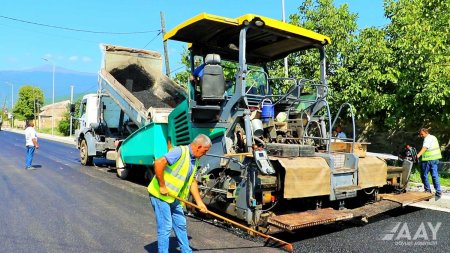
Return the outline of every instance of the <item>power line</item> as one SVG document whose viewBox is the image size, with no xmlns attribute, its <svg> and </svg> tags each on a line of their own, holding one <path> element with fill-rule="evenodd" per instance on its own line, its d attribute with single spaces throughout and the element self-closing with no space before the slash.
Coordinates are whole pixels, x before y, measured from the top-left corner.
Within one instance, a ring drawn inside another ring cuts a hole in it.
<svg viewBox="0 0 450 253">
<path fill-rule="evenodd" d="M 94 84 L 96 85 L 93 85 L 90 87 L 81 92 L 77 93 L 80 94 L 84 94 L 89 91 L 93 91 L 91 90 L 96 86 L 98 86 L 98 84 Z"/>
<path fill-rule="evenodd" d="M 2 18 L 11 20 L 15 21 L 34 25 L 41 26 L 58 29 L 71 31 L 88 33 L 101 34 L 107 34 L 124 35 L 137 34 L 150 33 L 157 32 L 161 32 L 161 30 L 151 30 L 143 31 L 123 32 L 116 32 L 100 31 L 96 31 L 80 29 L 71 28 L 59 26 L 50 25 L 19 19 L 0 15 L 0 18 Z"/>
<path fill-rule="evenodd" d="M 146 44 L 143 48 L 144 49 L 153 41 L 162 33 L 162 30 L 159 30 L 159 33 Z"/>
<path fill-rule="evenodd" d="M 170 72 L 170 74 L 174 73 L 183 68 L 186 68 L 186 66 L 182 66 Z"/>
</svg>

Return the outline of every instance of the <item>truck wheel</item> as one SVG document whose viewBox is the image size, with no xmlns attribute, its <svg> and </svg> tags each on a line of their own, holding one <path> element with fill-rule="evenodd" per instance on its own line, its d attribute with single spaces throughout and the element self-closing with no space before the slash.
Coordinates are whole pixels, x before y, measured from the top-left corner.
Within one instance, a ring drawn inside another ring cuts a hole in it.
<svg viewBox="0 0 450 253">
<path fill-rule="evenodd" d="M 89 166 L 93 164 L 93 157 L 88 155 L 88 148 L 86 140 L 83 139 L 81 142 L 80 147 L 80 160 L 82 165 Z"/>
<path fill-rule="evenodd" d="M 153 167 L 151 166 L 146 166 L 146 168 L 144 176 L 145 180 L 148 180 L 149 182 L 153 179 L 154 175 Z"/>
<path fill-rule="evenodd" d="M 122 167 L 124 168 L 117 168 L 116 171 L 118 177 L 122 179 L 126 179 L 128 178 L 130 169 L 126 167 Z"/>
</svg>

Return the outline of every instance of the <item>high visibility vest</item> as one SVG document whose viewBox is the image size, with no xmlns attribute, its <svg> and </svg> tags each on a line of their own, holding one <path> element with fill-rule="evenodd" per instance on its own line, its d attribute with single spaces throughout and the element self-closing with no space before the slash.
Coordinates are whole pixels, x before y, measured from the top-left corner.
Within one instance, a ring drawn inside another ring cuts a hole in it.
<svg viewBox="0 0 450 253">
<path fill-rule="evenodd" d="M 432 139 L 432 144 L 430 148 L 429 148 L 423 153 L 422 157 L 422 161 L 428 161 L 441 159 L 442 157 L 438 141 L 436 137 L 432 135 L 430 135 L 431 141 Z"/>
<path fill-rule="evenodd" d="M 166 187 L 170 195 L 177 196 L 181 198 L 186 199 L 189 194 L 190 186 L 194 178 L 198 165 L 198 160 L 197 158 L 193 170 L 188 180 L 187 178 L 188 176 L 191 158 L 188 146 L 181 146 L 182 153 L 179 159 L 175 163 L 171 165 L 167 165 L 164 170 L 163 175 Z M 168 203 L 173 203 L 176 199 L 172 197 L 160 194 L 160 189 L 158 181 L 155 175 L 150 183 L 147 189 L 150 194 Z"/>
</svg>

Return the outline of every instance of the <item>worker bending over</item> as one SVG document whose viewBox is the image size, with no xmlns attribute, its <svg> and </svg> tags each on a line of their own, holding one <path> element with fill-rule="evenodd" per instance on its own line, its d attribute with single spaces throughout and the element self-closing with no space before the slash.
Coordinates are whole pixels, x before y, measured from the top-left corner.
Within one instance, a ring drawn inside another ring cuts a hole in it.
<svg viewBox="0 0 450 253">
<path fill-rule="evenodd" d="M 200 208 L 202 212 L 207 212 L 207 208 L 203 202 L 200 196 L 197 182 L 194 178 L 198 166 L 199 158 L 206 154 L 211 146 L 211 141 L 207 135 L 200 134 L 187 146 L 179 146 L 172 149 L 162 157 L 156 160 L 154 164 L 155 176 L 150 183 L 148 187 L 148 191 L 150 195 L 150 200 L 154 210 L 157 226 L 158 253 L 167 253 L 169 250 L 169 237 L 173 228 L 182 253 L 192 252 L 189 243 L 187 233 L 186 218 L 183 211 L 183 207 L 180 201 L 170 196 L 176 196 L 183 199 L 187 199 L 190 191 L 196 203 Z"/>
</svg>

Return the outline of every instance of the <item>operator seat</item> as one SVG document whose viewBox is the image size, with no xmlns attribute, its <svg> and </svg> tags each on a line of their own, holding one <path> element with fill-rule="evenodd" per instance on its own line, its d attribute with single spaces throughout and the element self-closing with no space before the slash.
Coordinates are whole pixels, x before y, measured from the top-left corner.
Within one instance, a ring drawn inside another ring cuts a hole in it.
<svg viewBox="0 0 450 253">
<path fill-rule="evenodd" d="M 205 58 L 205 65 L 203 70 L 203 74 L 200 78 L 200 93 L 196 100 L 196 104 L 192 108 L 191 118 L 193 122 L 214 123 L 219 121 L 220 113 L 222 109 L 221 104 L 226 100 L 225 93 L 226 85 L 222 67 L 220 65 L 221 60 L 219 54 L 207 54 Z"/>
<path fill-rule="evenodd" d="M 205 104 L 219 104 L 225 100 L 225 80 L 223 70 L 220 64 L 221 60 L 220 56 L 217 54 L 207 54 L 205 58 L 205 66 L 203 70 L 203 75 L 200 79 L 201 91 L 200 97 L 201 101 Z"/>
</svg>

